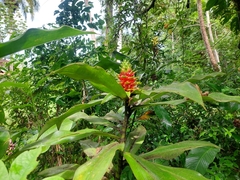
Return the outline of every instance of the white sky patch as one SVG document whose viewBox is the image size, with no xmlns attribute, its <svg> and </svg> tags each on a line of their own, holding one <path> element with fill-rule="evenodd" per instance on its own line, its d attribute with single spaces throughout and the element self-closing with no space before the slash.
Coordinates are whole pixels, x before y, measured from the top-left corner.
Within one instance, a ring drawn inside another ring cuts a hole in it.
<svg viewBox="0 0 240 180">
<path fill-rule="evenodd" d="M 27 23 L 28 28 L 39 28 L 49 23 L 55 23 L 55 20 L 54 11 L 59 9 L 58 6 L 61 2 L 61 0 L 39 0 L 40 7 L 38 12 L 35 12 L 34 20 L 32 22 L 30 14 L 29 16 L 28 14 Z M 100 15 L 101 7 L 99 0 L 92 0 L 94 7 L 91 13 L 92 15 L 96 13 Z"/>
<path fill-rule="evenodd" d="M 61 1 L 59 0 L 39 0 L 40 7 L 38 12 L 35 12 L 34 20 L 32 22 L 30 15 L 28 15 L 27 20 L 28 29 L 29 28 L 39 28 L 46 24 L 51 23 L 55 23 L 54 11 L 58 9 L 58 5 L 59 5 Z"/>
</svg>

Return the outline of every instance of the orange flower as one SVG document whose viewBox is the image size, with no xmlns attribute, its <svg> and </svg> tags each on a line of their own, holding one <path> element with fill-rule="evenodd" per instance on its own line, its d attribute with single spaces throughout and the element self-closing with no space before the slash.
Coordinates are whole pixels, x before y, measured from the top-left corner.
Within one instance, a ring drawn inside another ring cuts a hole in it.
<svg viewBox="0 0 240 180">
<path fill-rule="evenodd" d="M 132 70 L 131 65 L 128 61 L 123 61 L 122 65 L 121 66 L 121 70 L 119 75 L 118 76 L 120 85 L 121 84 L 125 91 L 130 92 L 131 92 L 137 89 L 137 83 L 135 75 L 135 72 Z"/>
</svg>

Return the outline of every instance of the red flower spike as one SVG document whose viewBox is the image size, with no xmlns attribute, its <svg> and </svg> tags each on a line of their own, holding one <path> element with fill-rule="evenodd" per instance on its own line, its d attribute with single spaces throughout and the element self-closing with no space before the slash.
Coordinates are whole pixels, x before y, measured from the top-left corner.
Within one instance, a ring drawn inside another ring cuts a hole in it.
<svg viewBox="0 0 240 180">
<path fill-rule="evenodd" d="M 125 91 L 130 92 L 131 92 L 137 89 L 137 83 L 135 75 L 135 72 L 132 70 L 131 65 L 128 61 L 123 61 L 122 65 L 121 66 L 121 70 L 119 75 L 118 76 L 120 85 L 121 84 Z"/>
</svg>

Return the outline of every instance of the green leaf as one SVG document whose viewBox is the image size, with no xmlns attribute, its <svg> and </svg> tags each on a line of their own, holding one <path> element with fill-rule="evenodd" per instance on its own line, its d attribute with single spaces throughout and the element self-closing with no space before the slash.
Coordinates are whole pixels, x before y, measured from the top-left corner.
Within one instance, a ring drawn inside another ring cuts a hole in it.
<svg viewBox="0 0 240 180">
<path fill-rule="evenodd" d="M 192 149 L 189 153 L 186 158 L 185 167 L 189 169 L 195 170 L 204 175 L 205 174 L 210 163 L 212 163 L 216 155 L 219 151 L 219 149 L 212 147 L 199 147 L 201 148 Z"/>
<path fill-rule="evenodd" d="M 41 154 L 42 150 L 41 148 L 37 148 L 39 149 L 35 149 L 28 151 L 26 151 L 21 154 L 12 162 L 9 172 L 10 180 L 25 180 L 27 179 L 27 175 L 31 173 L 30 172 L 34 170 L 38 164 L 37 157 Z"/>
<path fill-rule="evenodd" d="M 64 180 L 64 178 L 57 176 L 52 176 L 54 177 L 49 177 L 42 179 L 45 180 Z"/>
<path fill-rule="evenodd" d="M 226 74 L 225 73 L 219 72 L 213 72 L 215 73 L 211 73 L 203 75 L 195 75 L 186 81 L 192 82 L 190 83 L 195 83 L 200 81 L 203 80 L 211 78 L 214 78 L 218 76 L 222 76 Z"/>
<path fill-rule="evenodd" d="M 154 111 L 157 116 L 162 122 L 165 126 L 166 124 L 166 127 L 168 127 L 172 126 L 172 124 L 170 116 L 168 112 L 161 106 L 156 106 L 154 109 Z"/>
<path fill-rule="evenodd" d="M 111 111 L 104 116 L 104 119 L 106 119 L 112 122 L 119 123 L 117 124 L 121 123 L 122 120 L 123 122 L 123 117 L 119 114 L 114 112 L 114 111 L 111 110 Z"/>
<path fill-rule="evenodd" d="M 86 139 L 88 140 L 84 140 L 80 141 L 81 146 L 85 154 L 89 157 L 93 157 L 97 155 L 97 148 L 99 144 L 99 143 L 91 141 L 90 139 Z"/>
<path fill-rule="evenodd" d="M 134 109 L 138 109 L 143 107 L 146 106 L 152 106 L 165 105 L 169 105 L 176 106 L 183 103 L 187 102 L 187 100 L 185 98 L 183 99 L 174 100 L 166 101 L 151 103 L 147 103 L 151 101 L 151 99 L 149 98 L 147 99 L 145 99 L 142 103 L 141 102 L 139 106 L 134 107 Z"/>
<path fill-rule="evenodd" d="M 114 135 L 97 130 L 93 129 L 85 129 L 74 132 L 71 132 L 67 130 L 62 130 L 54 132 L 43 138 L 22 148 L 22 151 L 34 148 L 36 148 L 44 146 L 49 146 L 59 144 L 67 143 L 75 141 L 82 139 L 91 135 L 97 135 L 115 138 L 118 139 L 118 137 Z"/>
<path fill-rule="evenodd" d="M 70 119 L 74 121 L 79 121 L 80 119 L 84 119 L 89 122 L 93 124 L 103 125 L 106 126 L 113 127 L 114 125 L 114 124 L 103 118 L 99 117 L 92 115 L 94 116 L 88 116 L 86 113 L 82 112 L 78 112 L 68 117 Z"/>
<path fill-rule="evenodd" d="M 84 109 L 86 109 L 93 106 L 101 103 L 102 101 L 102 99 L 97 99 L 99 100 L 90 101 L 90 102 L 86 104 L 82 104 L 76 105 L 72 107 L 66 112 L 59 116 L 51 119 L 48 121 L 47 122 L 43 127 L 40 132 L 38 137 L 39 137 L 47 130 L 54 125 L 57 125 L 58 130 L 59 129 L 63 121 L 63 120 L 72 115 L 75 113 L 76 113 Z"/>
<path fill-rule="evenodd" d="M 60 177 L 61 176 L 62 178 L 62 175 L 58 175 L 67 171 L 71 171 L 75 172 L 75 170 L 80 166 L 77 164 L 65 164 L 63 165 L 49 168 L 44 170 L 37 174 L 40 176 L 46 177 L 50 176 L 54 176 L 56 175 Z M 74 177 L 70 178 L 71 179 Z"/>
<path fill-rule="evenodd" d="M 203 97 L 204 101 L 215 102 L 235 102 L 240 103 L 240 96 L 231 96 L 221 93 L 217 93 L 217 92 L 215 93 L 211 93 L 207 96 L 205 96 Z"/>
<path fill-rule="evenodd" d="M 62 123 L 60 128 L 59 129 L 60 130 L 66 130 L 70 131 L 71 130 L 73 125 L 73 121 L 68 118 L 66 118 Z M 47 136 L 57 131 L 58 131 L 58 127 L 57 129 L 56 125 L 53 126 L 44 132 L 39 139 L 42 139 Z M 37 140 L 38 134 L 35 134 L 35 135 L 28 139 L 27 143 L 29 144 L 35 142 Z"/>
<path fill-rule="evenodd" d="M 98 155 L 93 158 L 82 165 L 76 170 L 73 180 L 82 180 L 80 179 L 89 180 L 101 180 L 105 173 L 108 169 L 111 164 L 116 151 L 119 150 L 123 151 L 124 144 L 120 144 L 115 142 L 103 147 L 103 148 Z"/>
<path fill-rule="evenodd" d="M 4 110 L 2 106 L 0 106 L 0 124 L 3 123 L 5 123 L 6 119 L 5 120 L 5 115 Z M 1 159 L 1 155 L 0 157 Z"/>
<path fill-rule="evenodd" d="M 128 137 L 126 141 L 125 149 L 124 151 L 133 153 L 133 154 L 137 152 L 137 151 L 140 147 L 144 141 L 145 137 L 147 131 L 146 130 L 143 126 L 138 126 L 138 128 L 133 131 L 134 132 L 129 133 Z"/>
<path fill-rule="evenodd" d="M 0 171 L 1 179 L 5 180 L 9 180 L 9 175 L 6 167 L 4 163 L 2 163 L 4 162 L 0 160 Z"/>
<path fill-rule="evenodd" d="M 77 29 L 72 28 L 68 26 L 62 26 L 62 27 L 52 30 L 47 30 L 39 29 L 35 28 L 29 29 L 22 35 L 9 41 L 4 43 L 0 43 L 0 57 L 3 57 L 19 51 L 23 50 L 36 46 L 52 41 L 67 37 L 80 35 L 89 34 L 94 34 L 94 32 L 81 31 Z"/>
<path fill-rule="evenodd" d="M 104 57 L 104 56 L 99 54 L 98 57 L 100 61 L 95 64 L 94 66 L 99 66 L 105 69 L 112 69 L 117 72 L 118 71 L 119 71 L 120 64 L 111 60 L 110 57 Z"/>
<path fill-rule="evenodd" d="M 68 117 L 69 118 L 64 119 L 59 129 L 58 129 L 56 125 L 53 126 L 46 131 L 44 133 L 39 139 L 41 139 L 52 133 L 56 132 L 58 130 L 63 130 L 70 131 L 72 129 L 73 125 L 73 121 Z"/>
<path fill-rule="evenodd" d="M 115 96 L 114 96 L 111 94 L 107 94 L 103 99 L 101 103 L 102 104 L 107 102 L 117 97 Z"/>
<path fill-rule="evenodd" d="M 25 84 L 20 83 L 5 81 L 4 81 L 0 83 L 0 88 L 11 87 L 25 88 L 29 87 Z"/>
<path fill-rule="evenodd" d="M 2 127 L 0 127 L 0 159 L 5 155 L 7 150 L 9 146 L 10 135 L 8 131 Z"/>
<path fill-rule="evenodd" d="M 93 67 L 83 63 L 75 63 L 66 66 L 52 73 L 57 73 L 68 76 L 69 77 L 76 80 L 86 80 L 90 81 L 92 85 L 104 92 L 110 93 L 115 96 L 125 99 L 128 96 L 122 87 L 113 76 L 106 72 L 103 68 L 99 67 Z"/>
<path fill-rule="evenodd" d="M 170 105 L 174 106 L 187 102 L 187 100 L 185 99 L 179 99 L 177 100 L 166 101 L 158 102 L 154 103 L 144 104 L 144 106 L 150 106 L 165 105 Z"/>
<path fill-rule="evenodd" d="M 148 161 L 138 156 L 126 152 L 125 151 L 124 156 L 129 164 L 136 178 L 136 179 L 141 180 L 208 180 L 199 173 L 188 169 L 169 167 L 165 166 Z"/>
<path fill-rule="evenodd" d="M 153 90 L 144 90 L 140 92 L 141 94 L 141 98 L 150 98 L 151 100 L 159 98 L 163 95 L 167 93 L 173 93 L 178 94 L 194 101 L 204 107 L 204 106 L 201 94 L 200 93 L 198 90 L 192 83 L 188 82 L 183 82 L 181 83 L 173 83 L 169 85 L 160 87 L 160 88 Z"/>
<path fill-rule="evenodd" d="M 206 6 L 205 11 L 209 11 L 212 7 L 218 4 L 218 0 L 208 0 Z"/>
<path fill-rule="evenodd" d="M 170 145 L 165 146 L 161 146 L 157 148 L 152 151 L 139 155 L 142 157 L 149 160 L 151 159 L 155 159 L 159 158 L 169 160 L 175 158 L 181 154 L 185 151 L 193 149 L 200 147 L 204 147 L 206 146 L 218 148 L 219 147 L 209 142 L 201 141 L 184 141 L 182 142 Z"/>
</svg>

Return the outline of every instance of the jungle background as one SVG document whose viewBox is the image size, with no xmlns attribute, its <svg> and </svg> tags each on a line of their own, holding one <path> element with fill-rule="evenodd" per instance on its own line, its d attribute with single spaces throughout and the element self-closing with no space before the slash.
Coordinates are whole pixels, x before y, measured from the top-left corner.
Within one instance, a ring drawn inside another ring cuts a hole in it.
<svg viewBox="0 0 240 180">
<path fill-rule="evenodd" d="M 62 114 L 77 104 L 85 104 L 101 95 L 101 91 L 97 90 L 87 80 L 77 81 L 65 76 L 47 76 L 52 72 L 72 63 L 82 62 L 92 66 L 100 66 L 112 74 L 120 72 L 120 64 L 125 60 L 129 61 L 136 74 L 139 87 L 146 90 L 155 89 L 176 82 L 184 82 L 192 77 L 205 77 L 189 81 L 195 84 L 203 96 L 207 97 L 210 92 L 218 92 L 235 97 L 231 101 L 205 102 L 205 109 L 199 104 L 192 102 L 188 102 L 175 105 L 160 105 L 149 107 L 144 107 L 135 111 L 131 128 L 136 128 L 140 125 L 144 126 L 147 131 L 144 142 L 138 151 L 139 154 L 151 151 L 159 146 L 167 145 L 188 140 L 198 140 L 211 142 L 220 148 L 206 168 L 200 169 L 188 166 L 187 159 L 192 152 L 186 151 L 176 158 L 169 160 L 159 160 L 155 162 L 168 166 L 195 169 L 208 179 L 239 179 L 240 154 L 240 132 L 239 96 L 240 72 L 240 3 L 236 0 L 169 0 L 101 0 L 103 15 L 93 14 L 91 10 L 95 1 L 63 0 L 55 11 L 56 23 L 43 25 L 42 29 L 49 30 L 66 25 L 84 31 L 94 31 L 98 34 L 70 37 L 50 42 L 4 57 L 10 61 L 0 68 L 3 73 L 0 77 L 1 82 L 6 81 L 27 84 L 24 88 L 14 87 L 8 88 L 0 86 L 0 100 L 1 104 L 0 123 L 2 130 L 9 132 L 10 144 L 6 153 L 2 157 L 7 168 L 10 166 L 15 157 L 9 158 L 30 142 L 32 137 L 39 133 L 41 129 L 47 121 Z M 44 153 L 38 156 L 39 164 L 28 174 L 28 179 L 41 179 L 52 174 L 45 169 L 52 167 L 64 167 L 64 164 L 82 164 L 90 159 L 83 146 L 89 146 L 88 140 L 79 141 L 53 145 Z M 16 1 L 6 0 L 0 4 L 0 39 L 2 43 L 26 32 L 26 13 L 31 13 L 33 18 L 38 8 L 38 1 Z M 98 104 L 83 111 L 88 115 L 103 116 L 112 111 L 116 111 L 123 106 L 120 101 L 109 101 L 104 104 Z M 72 130 L 91 128 L 96 128 L 105 132 L 111 131 L 102 125 L 97 125 L 86 120 L 73 122 Z M 91 146 L 96 148 L 99 144 L 106 145 L 110 138 L 90 136 Z M 129 166 L 125 165 L 120 179 L 135 179 Z M 163 102 L 180 97 L 175 94 L 166 94 L 160 97 Z M 109 175 L 103 178 L 110 179 L 117 179 Z M 13 69 L 8 68 L 12 65 Z"/>
</svg>

